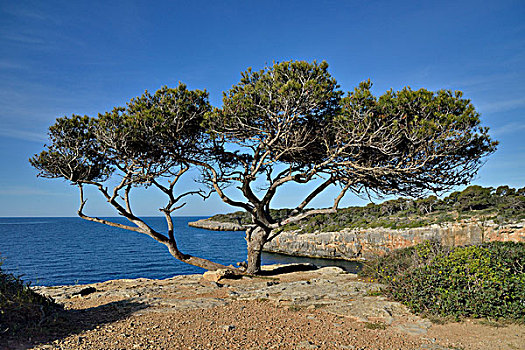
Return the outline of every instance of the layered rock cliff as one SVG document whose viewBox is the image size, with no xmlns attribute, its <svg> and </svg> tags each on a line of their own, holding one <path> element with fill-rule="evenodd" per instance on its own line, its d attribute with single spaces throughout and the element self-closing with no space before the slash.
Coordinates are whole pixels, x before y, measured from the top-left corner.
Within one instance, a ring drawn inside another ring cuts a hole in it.
<svg viewBox="0 0 525 350">
<path fill-rule="evenodd" d="M 265 251 L 297 256 L 350 260 L 367 259 L 385 254 L 395 249 L 409 247 L 427 240 L 437 240 L 446 245 L 462 245 L 477 244 L 490 241 L 506 241 L 525 242 L 525 221 L 510 224 L 498 225 L 491 221 L 483 221 L 473 219 L 457 222 L 413 228 L 401 229 L 374 228 L 346 229 L 336 232 L 324 232 L 304 233 L 297 231 L 289 231 L 283 232 L 263 247 Z M 245 230 L 244 226 L 234 223 L 217 222 L 204 219 L 189 224 L 190 226 L 212 230 L 240 231 Z"/>
<path fill-rule="evenodd" d="M 300 233 L 292 231 L 282 233 L 264 246 L 265 251 L 301 256 L 350 260 L 370 258 L 383 255 L 395 249 L 409 247 L 427 240 L 437 240 L 446 245 L 468 245 L 491 241 L 506 241 L 525 242 L 525 221 L 517 223 L 504 225 L 498 225 L 492 222 L 482 222 L 474 220 L 406 229 L 369 228 L 365 229 L 347 229 L 337 232 Z"/>
<path fill-rule="evenodd" d="M 246 228 L 240 224 L 228 222 L 222 222 L 205 219 L 202 219 L 197 221 L 188 223 L 189 226 L 192 227 L 210 230 L 217 231 L 244 231 Z"/>
</svg>

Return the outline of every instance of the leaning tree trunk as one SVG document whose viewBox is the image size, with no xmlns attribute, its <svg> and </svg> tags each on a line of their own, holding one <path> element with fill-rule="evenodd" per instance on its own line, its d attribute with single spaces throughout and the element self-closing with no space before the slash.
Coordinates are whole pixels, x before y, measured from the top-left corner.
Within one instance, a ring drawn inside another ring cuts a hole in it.
<svg viewBox="0 0 525 350">
<path fill-rule="evenodd" d="M 246 273 L 251 274 L 256 274 L 260 272 L 261 268 L 261 258 L 263 246 L 267 239 L 269 235 L 270 231 L 260 228 L 256 228 L 247 239 L 247 264 Z"/>
<path fill-rule="evenodd" d="M 232 271 L 236 274 L 240 274 L 241 272 L 235 268 L 231 266 L 227 266 L 202 258 L 183 253 L 179 251 L 175 243 L 169 242 L 167 245 L 170 253 L 173 257 L 184 263 L 205 269 L 205 270 L 212 271 L 220 269 L 227 269 Z"/>
<path fill-rule="evenodd" d="M 82 209 L 85 203 L 83 200 L 78 214 L 82 219 L 99 223 L 106 225 L 144 234 L 163 244 L 168 248 L 171 255 L 182 262 L 208 270 L 228 269 L 232 271 L 236 274 L 242 274 L 242 271 L 232 266 L 227 266 L 202 258 L 183 253 L 178 248 L 175 239 L 173 235 L 173 231 L 169 234 L 169 238 L 164 235 L 157 232 L 152 229 L 139 219 L 133 221 L 136 226 L 134 227 L 119 223 L 115 223 L 107 220 L 88 216 L 83 213 Z"/>
</svg>

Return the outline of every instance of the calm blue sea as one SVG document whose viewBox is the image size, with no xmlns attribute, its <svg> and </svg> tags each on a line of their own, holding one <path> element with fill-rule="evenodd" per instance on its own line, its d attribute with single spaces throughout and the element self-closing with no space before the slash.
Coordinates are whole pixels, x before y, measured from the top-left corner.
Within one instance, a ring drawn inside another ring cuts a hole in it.
<svg viewBox="0 0 525 350">
<path fill-rule="evenodd" d="M 142 234 L 86 221 L 79 218 L 0 218 L 0 254 L 5 260 L 2 266 L 3 270 L 18 275 L 22 275 L 22 279 L 36 285 L 56 285 L 93 283 L 112 279 L 129 278 L 166 278 L 176 275 L 184 274 L 203 273 L 202 269 L 182 263 L 172 257 L 165 246 Z M 226 265 L 235 264 L 246 259 L 246 245 L 243 232 L 223 231 L 211 231 L 188 227 L 187 222 L 197 220 L 203 217 L 175 217 L 174 222 L 177 241 L 182 252 L 207 258 Z M 263 264 L 298 262 L 311 262 L 317 265 L 338 265 L 349 271 L 357 271 L 358 263 L 321 259 L 311 259 L 264 253 Z M 162 233 L 166 228 L 164 217 L 151 217 L 144 220 Z M 119 218 L 110 219 L 124 223 L 125 219 Z"/>
</svg>

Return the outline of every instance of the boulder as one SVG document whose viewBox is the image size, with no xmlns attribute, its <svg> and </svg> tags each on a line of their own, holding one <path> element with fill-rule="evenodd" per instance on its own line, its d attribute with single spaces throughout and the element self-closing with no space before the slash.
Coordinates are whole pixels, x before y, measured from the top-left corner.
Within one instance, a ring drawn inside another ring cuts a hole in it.
<svg viewBox="0 0 525 350">
<path fill-rule="evenodd" d="M 233 271 L 228 269 L 217 269 L 219 270 L 211 271 L 207 271 L 203 274 L 202 278 L 205 280 L 213 282 L 217 282 L 221 280 L 222 279 L 234 277 L 235 275 Z"/>
</svg>

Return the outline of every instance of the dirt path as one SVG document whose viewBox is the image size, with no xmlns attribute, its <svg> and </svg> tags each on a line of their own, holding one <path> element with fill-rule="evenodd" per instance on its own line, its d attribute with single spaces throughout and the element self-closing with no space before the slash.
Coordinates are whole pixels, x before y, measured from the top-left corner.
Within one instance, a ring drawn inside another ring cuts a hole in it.
<svg viewBox="0 0 525 350">
<path fill-rule="evenodd" d="M 39 291 L 51 296 L 66 306 L 67 314 L 57 321 L 57 326 L 50 329 L 38 339 L 10 341 L 9 348 L 60 349 L 437 349 L 525 349 L 525 325 L 511 325 L 497 328 L 474 321 L 437 325 L 413 315 L 403 306 L 375 294 L 379 285 L 362 282 L 355 275 L 343 273 L 339 268 L 324 268 L 314 271 L 287 273 L 264 278 L 232 280 L 222 280 L 218 283 L 202 279 L 201 275 L 179 276 L 165 280 L 117 280 L 85 286 L 39 287 Z M 90 286 L 97 290 L 86 296 L 77 295 L 81 290 Z"/>
</svg>

